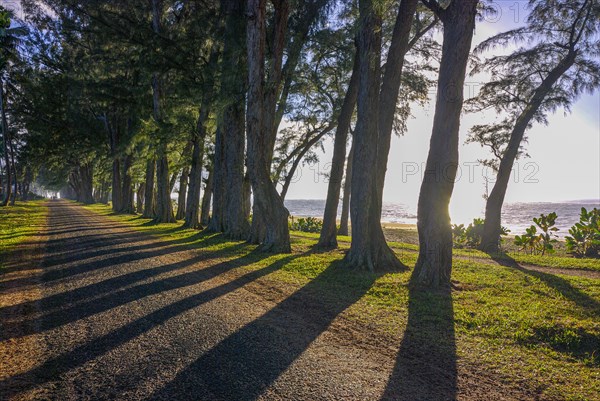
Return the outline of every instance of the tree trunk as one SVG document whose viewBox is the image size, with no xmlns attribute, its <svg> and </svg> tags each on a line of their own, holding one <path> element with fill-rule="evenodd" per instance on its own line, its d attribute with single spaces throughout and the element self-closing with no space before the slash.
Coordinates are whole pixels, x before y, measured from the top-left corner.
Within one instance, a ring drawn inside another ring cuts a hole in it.
<svg viewBox="0 0 600 401">
<path fill-rule="evenodd" d="M 376 162 L 377 171 L 376 175 L 377 183 L 376 213 L 372 217 L 374 224 L 381 221 L 383 193 L 392 134 L 393 124 L 402 76 L 405 57 L 410 47 L 410 35 L 414 17 L 419 0 L 401 0 L 393 32 L 391 44 L 388 54 L 382 87 L 379 95 L 378 126 L 378 144 Z"/>
<path fill-rule="evenodd" d="M 162 138 L 161 142 L 158 146 L 156 173 L 157 188 L 156 193 L 156 214 L 153 221 L 156 223 L 174 223 L 175 219 L 173 213 L 170 195 L 169 169 L 167 155 L 167 145 Z M 161 78 L 158 72 L 152 74 L 153 104 L 153 116 L 162 131 L 163 128 L 162 101 L 162 85 Z M 163 5 L 161 0 L 152 0 L 151 4 L 152 8 L 152 27 L 155 34 L 160 34 L 161 28 L 161 21 L 163 10 Z"/>
<path fill-rule="evenodd" d="M 206 70 L 208 71 L 205 77 L 206 86 L 203 92 L 202 100 L 200 106 L 196 129 L 193 133 L 191 141 L 193 145 L 191 166 L 185 218 L 183 227 L 188 228 L 198 229 L 206 225 L 199 222 L 200 195 L 202 184 L 202 176 L 204 153 L 205 141 L 207 134 L 206 124 L 209 118 L 213 100 L 214 86 L 214 72 L 217 66 L 219 57 L 219 53 L 218 46 L 212 49 Z M 206 198 L 210 201 L 210 197 Z"/>
<path fill-rule="evenodd" d="M 157 182 L 156 215 L 153 221 L 156 223 L 172 223 L 176 222 L 173 213 L 172 203 L 170 195 L 170 189 L 169 176 L 168 161 L 166 153 L 166 144 L 163 144 L 159 150 L 157 164 L 157 172 L 156 176 Z"/>
<path fill-rule="evenodd" d="M 14 145 L 11 138 L 9 138 L 9 146 L 11 155 L 11 159 L 13 170 L 13 189 L 10 203 L 13 207 L 14 206 L 16 201 L 18 188 L 18 178 L 17 167 L 15 157 L 15 152 Z"/>
<path fill-rule="evenodd" d="M 86 164 L 78 167 L 81 194 L 80 195 L 80 201 L 86 204 L 94 204 L 93 191 L 93 166 L 90 162 Z"/>
<path fill-rule="evenodd" d="M 179 186 L 178 197 L 178 202 L 176 216 L 176 220 L 181 220 L 185 218 L 186 200 L 187 190 L 189 174 L 189 169 L 191 169 L 187 166 L 182 169 Z"/>
<path fill-rule="evenodd" d="M 517 158 L 522 140 L 527 129 L 543 102 L 560 78 L 564 74 L 574 65 L 576 58 L 576 51 L 570 51 L 566 56 L 547 76 L 536 90 L 527 106 L 518 117 L 511 133 L 508 145 L 501 159 L 496 181 L 486 203 L 485 220 L 480 249 L 489 253 L 497 253 L 499 249 L 501 232 L 501 212 L 514 162 Z"/>
<path fill-rule="evenodd" d="M 121 169 L 120 162 L 118 157 L 114 156 L 112 167 L 112 189 L 111 193 L 112 203 L 112 211 L 118 212 L 121 208 L 122 193 L 121 180 Z"/>
<path fill-rule="evenodd" d="M 283 48 L 288 12 L 288 6 L 285 0 L 275 3 L 273 54 L 269 82 L 265 84 L 265 61 L 266 29 L 265 22 L 266 4 L 265 0 L 248 0 L 247 17 L 247 46 L 249 81 L 247 117 L 248 153 L 247 159 L 255 204 L 265 228 L 261 249 L 265 251 L 284 253 L 291 252 L 288 224 L 289 213 L 285 207 L 270 177 L 270 167 L 274 143 L 272 136 L 275 108 L 274 96 L 280 83 L 281 75 L 281 62 L 283 55 Z M 257 217 L 255 212 L 252 224 Z"/>
<path fill-rule="evenodd" d="M 124 157 L 123 162 L 123 175 L 122 190 L 121 194 L 122 198 L 119 212 L 127 214 L 134 214 L 135 212 L 133 194 L 132 180 L 131 173 L 131 169 L 133 157 L 130 153 Z"/>
<path fill-rule="evenodd" d="M 154 197 L 154 188 L 155 174 L 156 162 L 154 158 L 149 158 L 146 163 L 145 183 L 144 196 L 144 205 L 143 218 L 154 218 L 156 210 L 155 206 Z"/>
<path fill-rule="evenodd" d="M 11 166 L 9 152 L 9 137 L 7 120 L 6 115 L 6 106 L 4 96 L 4 83 L 0 76 L 0 105 L 1 109 L 2 109 L 0 113 L 1 117 L 1 122 L 3 141 L 4 155 L 6 175 L 6 188 L 5 197 L 0 206 L 7 206 L 9 201 L 11 197 L 11 191 L 12 179 Z"/>
<path fill-rule="evenodd" d="M 226 166 L 225 155 L 224 134 L 220 126 L 216 128 L 213 168 L 214 175 L 213 180 L 212 207 L 212 214 L 207 229 L 210 232 L 223 232 L 225 228 L 224 224 L 225 202 L 227 189 L 226 176 Z"/>
<path fill-rule="evenodd" d="M 351 196 L 352 244 L 346 260 L 350 266 L 375 271 L 383 271 L 403 268 L 401 264 L 387 244 L 380 222 L 381 216 L 383 189 L 393 123 L 405 56 L 409 48 L 410 33 L 418 0 L 401 0 L 387 59 L 383 85 L 380 85 L 381 75 L 380 65 L 381 53 L 381 16 L 377 15 L 371 0 L 366 0 L 360 3 L 361 17 L 367 24 L 362 27 L 359 43 L 362 47 L 360 52 L 361 64 L 361 87 L 358 100 L 359 117 L 354 139 L 356 144 L 353 157 L 354 166 L 352 175 Z M 376 85 L 370 88 L 363 85 Z"/>
<path fill-rule="evenodd" d="M 202 180 L 202 172 L 204 145 L 206 134 L 206 129 L 205 124 L 209 114 L 209 99 L 205 98 L 202 103 L 199 114 L 196 131 L 193 136 L 192 141 L 193 146 L 190 176 L 189 183 L 189 189 L 187 197 L 187 206 L 185 216 L 184 227 L 187 228 L 197 229 L 201 227 L 199 219 L 200 195 Z"/>
<path fill-rule="evenodd" d="M 354 147 L 354 141 L 353 141 L 348 158 L 345 177 L 342 207 L 340 222 L 340 228 L 338 234 L 348 236 L 349 234 L 349 213 L 351 192 L 352 172 L 353 161 Z"/>
<path fill-rule="evenodd" d="M 145 188 L 145 183 L 140 183 L 136 194 L 136 212 L 140 214 L 143 214 L 144 210 Z"/>
<path fill-rule="evenodd" d="M 284 180 L 283 186 L 280 195 L 281 198 L 284 202 L 288 190 L 297 169 L 307 152 L 335 127 L 335 125 L 331 124 L 326 127 L 326 128 L 319 132 L 312 138 L 307 142 L 299 148 L 299 152 L 297 152 L 291 167 L 286 176 Z"/>
<path fill-rule="evenodd" d="M 210 210 L 211 198 L 213 191 L 214 174 L 214 170 L 211 169 L 208 176 L 205 187 L 201 206 L 200 225 L 204 226 L 208 225 L 210 218 Z"/>
<path fill-rule="evenodd" d="M 354 135 L 355 147 L 353 158 L 354 165 L 352 179 L 351 209 L 352 229 L 353 233 L 351 247 L 345 258 L 346 264 L 351 267 L 371 271 L 379 271 L 394 270 L 402 266 L 386 242 L 380 223 L 371 217 L 377 212 L 376 198 L 377 194 L 376 181 L 376 170 L 372 164 L 377 157 L 378 129 L 378 103 L 381 73 L 380 63 L 382 39 L 381 34 L 382 18 L 374 7 L 372 0 L 361 0 L 359 4 L 361 28 L 358 42 L 360 65 L 360 80 L 358 96 L 358 119 Z"/>
<path fill-rule="evenodd" d="M 458 153 L 460 120 L 463 103 L 463 90 L 467 65 L 475 24 L 475 19 L 478 0 L 453 1 L 448 8 L 438 12 L 444 26 L 442 56 L 438 81 L 438 91 L 429 153 L 418 203 L 418 214 L 419 256 L 412 278 L 414 284 L 427 287 L 449 286 L 452 266 L 452 236 L 449 212 L 449 204 L 453 190 L 458 166 Z"/>
<path fill-rule="evenodd" d="M 177 181 L 178 176 L 179 178 L 179 172 L 177 171 L 172 173 L 170 180 L 169 178 L 169 192 L 172 193 L 174 189 L 175 184 Z"/>
<path fill-rule="evenodd" d="M 352 74 L 342 106 L 339 117 L 335 136 L 331 170 L 329 179 L 327 196 L 322 227 L 318 244 L 318 247 L 325 248 L 337 248 L 337 214 L 342 180 L 344 173 L 344 167 L 346 156 L 346 149 L 349 130 L 357 100 L 359 83 L 359 70 L 360 64 L 358 54 L 356 54 Z"/>
</svg>

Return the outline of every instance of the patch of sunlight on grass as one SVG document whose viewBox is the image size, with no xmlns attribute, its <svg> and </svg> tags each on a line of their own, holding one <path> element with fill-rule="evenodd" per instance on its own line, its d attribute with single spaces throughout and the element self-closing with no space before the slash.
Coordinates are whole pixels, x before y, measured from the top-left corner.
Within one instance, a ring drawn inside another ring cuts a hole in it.
<svg viewBox="0 0 600 401">
<path fill-rule="evenodd" d="M 30 236 L 38 234 L 44 227 L 47 214 L 47 208 L 44 200 L 38 201 L 18 202 L 13 206 L 0 207 L 0 269 L 2 265 L 3 256 L 17 245 L 23 242 Z"/>
</svg>

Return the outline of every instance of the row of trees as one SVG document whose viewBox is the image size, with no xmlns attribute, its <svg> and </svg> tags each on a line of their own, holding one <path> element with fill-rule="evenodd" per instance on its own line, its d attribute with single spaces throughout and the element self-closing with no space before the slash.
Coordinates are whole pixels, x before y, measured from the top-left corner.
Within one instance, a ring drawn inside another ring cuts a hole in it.
<svg viewBox="0 0 600 401">
<path fill-rule="evenodd" d="M 486 162 L 498 170 L 498 179 L 488 200 L 483 248 L 494 251 L 500 239 L 500 213 L 513 161 L 522 154 L 528 128 L 560 107 L 567 109 L 580 94 L 598 87 L 600 76 L 598 64 L 600 7 L 595 0 L 531 0 L 527 26 L 492 37 L 472 51 L 472 38 L 479 14 L 487 5 L 480 0 L 360 0 L 356 2 L 272 0 L 172 0 L 96 1 L 49 0 L 24 2 L 29 32 L 10 32 L 10 20 L 2 27 L 2 119 L 5 201 L 9 199 L 15 171 L 27 172 L 48 188 L 68 185 L 76 198 L 84 203 L 112 201 L 113 210 L 122 213 L 138 212 L 158 223 L 181 219 L 188 228 L 206 228 L 232 239 L 246 239 L 269 252 L 291 252 L 288 215 L 284 200 L 297 167 L 317 157 L 316 149 L 333 136 L 334 152 L 319 247 L 336 248 L 338 207 L 342 191 L 345 211 L 350 210 L 353 242 L 345 260 L 348 266 L 373 271 L 397 270 L 402 266 L 386 242 L 380 222 L 391 135 L 403 133 L 413 106 L 426 101 L 430 85 L 437 85 L 433 131 L 418 207 L 420 254 L 412 279 L 417 286 L 444 286 L 450 284 L 452 237 L 448 208 L 458 165 L 460 119 L 463 111 L 480 112 L 493 107 L 501 119 L 472 129 L 470 139 L 490 148 L 496 159 Z M 474 74 L 485 72 L 491 77 L 476 98 L 463 102 L 463 87 L 471 59 Z M 505 56 L 485 57 L 490 49 L 514 43 L 516 50 Z M 175 216 L 170 196 L 174 188 L 179 190 Z M 441 46 L 433 39 L 437 30 L 442 30 Z"/>
</svg>

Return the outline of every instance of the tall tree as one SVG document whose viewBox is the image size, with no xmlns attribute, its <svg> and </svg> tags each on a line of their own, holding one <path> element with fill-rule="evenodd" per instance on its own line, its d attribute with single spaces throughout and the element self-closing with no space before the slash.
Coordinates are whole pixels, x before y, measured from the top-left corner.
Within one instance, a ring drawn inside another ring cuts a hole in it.
<svg viewBox="0 0 600 401">
<path fill-rule="evenodd" d="M 0 206 L 6 206 L 10 200 L 12 191 L 11 184 L 16 184 L 16 176 L 11 173 L 15 165 L 11 162 L 10 155 L 11 151 L 10 146 L 11 142 L 8 122 L 6 110 L 8 85 L 6 84 L 8 80 L 8 70 L 10 66 L 19 56 L 16 47 L 20 37 L 27 33 L 26 29 L 22 27 L 15 27 L 11 28 L 12 13 L 0 5 L 0 121 L 0 127 L 2 132 L 3 144 L 3 151 L 6 175 L 6 188 L 5 199 L 1 201 Z"/>
<path fill-rule="evenodd" d="M 452 236 L 449 212 L 449 205 L 454 186 L 458 164 L 459 128 L 463 102 L 463 90 L 477 12 L 478 0 L 454 0 L 445 8 L 441 6 L 441 1 L 424 1 L 439 17 L 443 25 L 443 42 L 434 119 L 429 151 L 418 203 L 418 231 L 420 247 L 418 260 L 411 279 L 415 284 L 428 287 L 449 286 L 452 266 Z"/>
<path fill-rule="evenodd" d="M 245 129 L 245 113 L 246 77 L 238 72 L 244 69 L 246 60 L 245 47 L 245 2 L 237 0 L 223 0 L 226 26 L 225 30 L 222 62 L 221 97 L 227 100 L 218 122 L 224 137 L 225 173 L 225 184 L 220 188 L 226 192 L 224 207 L 224 232 L 226 237 L 238 240 L 247 239 L 250 232 L 250 224 L 246 217 L 244 193 Z"/>
<path fill-rule="evenodd" d="M 359 70 L 360 64 L 357 53 L 355 57 L 353 71 L 338 119 L 334 142 L 334 146 L 331 171 L 329 179 L 327 196 L 322 227 L 318 244 L 319 247 L 326 248 L 337 247 L 337 214 L 342 178 L 343 178 L 346 155 L 346 149 L 348 138 L 348 134 L 357 100 L 359 83 Z"/>
<path fill-rule="evenodd" d="M 384 181 L 393 125 L 405 56 L 409 48 L 411 28 L 418 1 L 412 0 L 401 0 L 388 55 L 383 81 L 381 71 L 381 29 L 382 23 L 381 10 L 370 1 L 359 1 L 361 27 L 359 37 L 360 83 L 358 98 L 358 120 L 354 136 L 355 146 L 354 150 L 351 198 L 352 240 L 351 247 L 345 259 L 347 264 L 353 267 L 375 271 L 401 268 L 401 264 L 387 244 L 380 222 Z"/>
<path fill-rule="evenodd" d="M 173 214 L 169 182 L 169 166 L 167 152 L 167 144 L 164 138 L 160 139 L 157 151 L 156 178 L 157 187 L 156 210 L 154 221 L 158 223 L 170 223 L 176 221 Z M 159 72 L 154 72 L 152 78 L 153 104 L 153 116 L 159 127 L 159 130 L 163 130 L 162 99 L 163 95 L 162 90 L 163 83 Z M 152 29 L 156 35 L 161 35 L 161 22 L 163 15 L 163 0 L 152 0 Z"/>
<path fill-rule="evenodd" d="M 261 249 L 266 251 L 286 253 L 291 251 L 288 224 L 288 213 L 270 177 L 270 166 L 274 144 L 273 129 L 275 99 L 281 79 L 281 73 L 284 43 L 289 7 L 287 0 L 275 0 L 273 4 L 275 8 L 272 49 L 269 74 L 265 77 L 266 41 L 266 0 L 248 0 L 247 9 L 247 42 L 248 84 L 247 133 L 248 150 L 247 161 L 256 208 L 261 215 L 253 217 L 260 218 L 264 229 L 264 236 L 261 240 Z"/>
<path fill-rule="evenodd" d="M 492 78 L 481 89 L 479 96 L 471 100 L 469 104 L 471 111 L 479 112 L 488 109 L 493 109 L 499 114 L 504 115 L 504 119 L 498 122 L 473 127 L 470 140 L 489 147 L 497 158 L 486 162 L 498 173 L 493 188 L 486 202 L 485 221 L 480 249 L 489 252 L 497 252 L 499 248 L 501 228 L 501 211 L 514 163 L 521 152 L 526 132 L 535 123 L 547 123 L 547 115 L 561 107 L 567 110 L 583 92 L 591 92 L 600 86 L 600 65 L 597 58 L 597 50 L 600 45 L 598 34 L 600 30 L 600 4 L 592 0 L 547 1 L 531 0 L 529 4 L 531 10 L 525 27 L 502 33 L 483 42 L 476 50 L 480 53 L 488 49 L 514 42 L 534 45 L 529 47 L 520 47 L 509 55 L 491 57 L 475 68 L 473 72 L 488 71 Z"/>
</svg>

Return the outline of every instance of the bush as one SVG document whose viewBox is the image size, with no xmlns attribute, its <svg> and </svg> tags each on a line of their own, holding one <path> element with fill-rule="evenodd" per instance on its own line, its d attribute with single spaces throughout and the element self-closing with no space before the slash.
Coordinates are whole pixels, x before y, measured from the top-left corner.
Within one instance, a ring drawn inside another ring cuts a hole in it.
<svg viewBox="0 0 600 401">
<path fill-rule="evenodd" d="M 313 217 L 301 218 L 294 220 L 293 217 L 290 223 L 290 230 L 306 232 L 311 233 L 319 233 L 321 230 L 323 224 L 321 220 Z"/>
<path fill-rule="evenodd" d="M 466 228 L 463 224 L 457 225 L 452 225 L 453 243 L 455 248 L 478 248 L 481 242 L 485 220 L 480 218 L 475 218 L 472 223 L 470 223 Z M 501 231 L 501 235 L 505 236 L 511 231 L 502 226 Z"/>
<path fill-rule="evenodd" d="M 541 214 L 539 218 L 533 218 L 534 223 L 538 226 L 532 225 L 526 229 L 526 233 L 520 236 L 515 236 L 515 245 L 520 246 L 522 251 L 527 251 L 531 254 L 536 254 L 554 253 L 554 245 L 557 241 L 555 232 L 560 230 L 554 226 L 558 215 L 554 212 L 553 212 L 547 215 Z M 540 229 L 540 233 L 538 235 L 538 228 Z"/>
<path fill-rule="evenodd" d="M 580 217 L 580 221 L 568 230 L 571 235 L 565 238 L 568 252 L 578 257 L 600 257 L 600 210 L 595 208 L 589 212 L 582 206 Z"/>
</svg>

